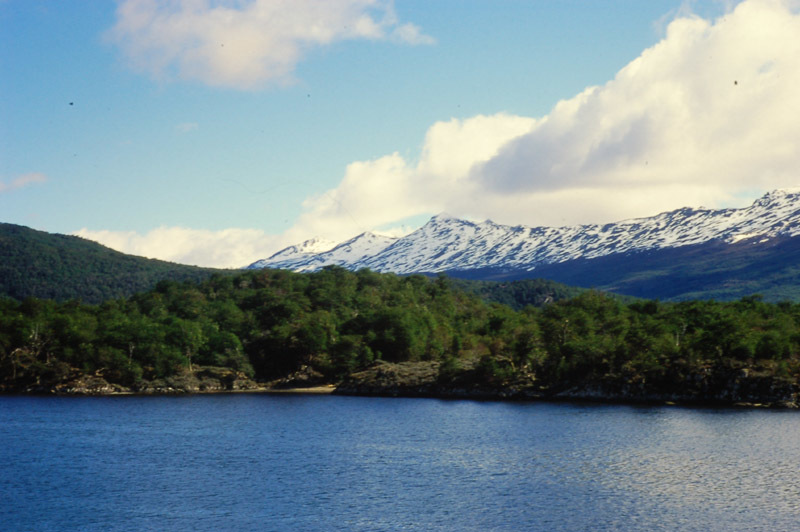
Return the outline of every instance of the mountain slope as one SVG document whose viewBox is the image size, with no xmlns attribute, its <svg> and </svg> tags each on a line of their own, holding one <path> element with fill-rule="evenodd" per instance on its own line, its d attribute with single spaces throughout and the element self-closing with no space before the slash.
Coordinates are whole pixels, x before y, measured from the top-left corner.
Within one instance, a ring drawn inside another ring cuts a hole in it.
<svg viewBox="0 0 800 532">
<path fill-rule="evenodd" d="M 592 288 L 637 297 L 670 301 L 694 299 L 732 300 L 755 294 L 761 294 L 765 300 L 775 302 L 785 300 L 800 301 L 800 237 L 776 237 L 765 242 L 743 241 L 730 244 L 718 240 L 688 246 L 608 255 L 591 259 L 578 259 L 541 266 L 534 271 L 537 276 L 575 287 Z M 486 269 L 451 271 L 447 275 L 470 280 L 513 281 L 530 278 L 530 272 Z"/>
<path fill-rule="evenodd" d="M 326 265 L 335 265 L 348 267 L 368 259 L 386 248 L 395 242 L 398 238 L 366 232 L 337 245 L 333 242 L 329 242 L 318 239 L 309 240 L 299 245 L 286 248 L 265 259 L 253 263 L 248 268 L 253 269 L 269 267 L 270 268 L 288 269 L 296 271 L 315 271 Z"/>
<path fill-rule="evenodd" d="M 748 207 L 737 209 L 680 209 L 655 216 L 612 223 L 553 228 L 543 227 L 505 226 L 490 221 L 476 223 L 442 215 L 436 216 L 420 229 L 387 245 L 372 255 L 339 257 L 336 264 L 352 269 L 369 268 L 376 271 L 406 274 L 446 272 L 464 278 L 488 280 L 547 278 L 578 286 L 592 286 L 630 295 L 665 298 L 714 297 L 730 298 L 758 291 L 769 293 L 771 299 L 800 296 L 791 286 L 800 282 L 793 272 L 794 248 L 800 244 L 800 206 L 800 189 L 772 191 Z M 285 267 L 309 271 L 330 263 L 331 255 L 306 253 L 295 265 L 261 260 L 256 267 Z"/>
<path fill-rule="evenodd" d="M 161 280 L 198 281 L 209 278 L 213 273 L 225 271 L 177 264 L 123 254 L 79 237 L 46 233 L 17 225 L 0 223 L 0 295 L 22 300 L 27 297 L 61 300 L 79 299 L 87 303 L 99 303 L 109 299 L 127 296 L 152 288 Z"/>
<path fill-rule="evenodd" d="M 151 289 L 161 280 L 188 281 L 203 281 L 216 273 L 235 274 L 236 270 L 218 270 L 182 265 L 123 254 L 82 238 L 41 232 L 22 226 L 0 223 L 0 297 L 7 296 L 20 300 L 30 297 L 62 301 L 76 299 L 88 303 L 99 303 L 114 298 L 125 297 Z M 585 290 L 549 281 L 519 281 L 507 283 L 490 283 L 451 279 L 452 285 L 459 290 L 476 294 L 482 299 L 501 303 L 520 309 L 527 305 L 541 306 L 546 303 L 576 296 Z M 372 245 L 383 245 L 386 238 L 367 234 L 337 246 L 336 253 L 343 257 L 353 254 L 362 253 Z M 325 248 L 326 242 L 311 241 L 283 252 L 282 261 L 298 260 L 312 253 L 308 249 Z"/>
</svg>

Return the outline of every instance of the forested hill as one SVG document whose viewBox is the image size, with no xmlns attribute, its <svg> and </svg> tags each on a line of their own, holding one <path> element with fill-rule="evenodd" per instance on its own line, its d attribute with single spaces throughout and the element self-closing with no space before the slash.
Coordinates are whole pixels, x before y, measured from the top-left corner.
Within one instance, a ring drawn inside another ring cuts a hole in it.
<svg viewBox="0 0 800 532">
<path fill-rule="evenodd" d="M 75 299 L 88 303 L 97 303 L 114 298 L 125 297 L 151 289 L 161 280 L 192 281 L 205 280 L 218 270 L 183 265 L 124 254 L 79 237 L 47 233 L 17 225 L 0 223 L 0 296 L 7 296 L 20 300 L 31 297 L 61 301 Z"/>
<path fill-rule="evenodd" d="M 12 224 L 0 224 L 0 295 L 22 300 L 28 297 L 61 301 L 72 299 L 95 304 L 117 298 L 126 297 L 152 289 L 160 281 L 203 281 L 215 273 L 235 273 L 235 270 L 219 270 L 182 265 L 124 254 L 79 237 L 47 233 Z M 555 301 L 576 296 L 585 290 L 542 279 L 505 282 L 464 281 L 453 279 L 453 284 L 464 290 L 474 293 L 486 301 L 502 303 L 518 310 L 528 305 L 539 306 Z"/>
<path fill-rule="evenodd" d="M 403 395 L 469 396 L 613 399 L 631 401 L 660 400 L 732 404 L 740 402 L 797 406 L 800 374 L 800 304 L 770 304 L 752 296 L 736 302 L 693 301 L 678 303 L 626 302 L 589 290 L 574 298 L 516 312 L 506 305 L 492 304 L 453 286 L 446 277 L 400 276 L 332 267 L 310 274 L 265 270 L 215 276 L 202 283 L 161 281 L 154 290 L 98 305 L 30 299 L 20 302 L 0 298 L 0 392 L 107 393 L 112 390 L 154 393 L 209 389 L 238 389 L 257 386 L 252 380 L 273 385 L 332 384 L 339 392 Z"/>
</svg>

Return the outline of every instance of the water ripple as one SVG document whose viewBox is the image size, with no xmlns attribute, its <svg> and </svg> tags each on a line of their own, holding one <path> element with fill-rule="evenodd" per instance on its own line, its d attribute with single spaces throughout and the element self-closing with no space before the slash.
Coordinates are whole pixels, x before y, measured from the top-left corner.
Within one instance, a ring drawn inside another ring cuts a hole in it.
<svg viewBox="0 0 800 532">
<path fill-rule="evenodd" d="M 305 396 L 225 395 L 169 398 L 126 397 L 108 398 L 0 397 L 0 493 L 0 522 L 5 530 L 59 531 L 174 530 L 376 531 L 413 530 L 440 531 L 582 530 L 665 531 L 794 530 L 800 521 L 800 444 L 800 416 L 793 412 L 566 405 Z"/>
</svg>

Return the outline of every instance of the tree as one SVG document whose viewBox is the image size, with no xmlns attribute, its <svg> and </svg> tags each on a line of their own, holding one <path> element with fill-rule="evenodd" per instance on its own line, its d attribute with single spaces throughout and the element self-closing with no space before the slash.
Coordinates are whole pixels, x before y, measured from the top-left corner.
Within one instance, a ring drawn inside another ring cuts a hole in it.
<svg viewBox="0 0 800 532">
<path fill-rule="evenodd" d="M 192 360 L 205 341 L 202 329 L 199 323 L 179 318 L 171 318 L 167 324 L 168 329 L 167 336 L 168 342 L 173 346 L 178 348 L 187 361 L 188 365 L 189 371 L 193 371 Z"/>
</svg>

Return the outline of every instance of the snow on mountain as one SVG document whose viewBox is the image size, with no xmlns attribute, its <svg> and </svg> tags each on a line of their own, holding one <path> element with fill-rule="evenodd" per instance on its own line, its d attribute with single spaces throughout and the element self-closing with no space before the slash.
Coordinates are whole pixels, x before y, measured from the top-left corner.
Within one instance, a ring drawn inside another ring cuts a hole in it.
<svg viewBox="0 0 800 532">
<path fill-rule="evenodd" d="M 329 263 L 353 269 L 367 267 L 375 271 L 402 273 L 433 272 L 487 268 L 531 271 L 539 265 L 557 263 L 578 258 L 593 258 L 616 253 L 632 252 L 697 244 L 717 239 L 730 243 L 753 238 L 764 240 L 779 235 L 800 236 L 800 188 L 772 191 L 745 208 L 727 209 L 684 208 L 650 217 L 628 220 L 616 223 L 560 227 L 503 226 L 490 221 L 475 223 L 443 214 L 433 217 L 426 225 L 404 237 L 396 239 L 365 233 L 322 253 L 295 252 L 293 246 L 255 264 L 250 268 L 269 267 L 311 272 Z"/>
<path fill-rule="evenodd" d="M 338 265 L 347 267 L 377 253 L 394 242 L 398 238 L 366 232 L 337 245 L 333 242 L 329 242 L 316 239 L 309 240 L 298 246 L 291 246 L 282 250 L 267 258 L 256 262 L 247 267 L 250 269 L 270 268 L 290 269 L 296 271 L 315 271 L 327 265 Z M 318 251 L 314 251 L 315 246 L 322 248 Z"/>
<path fill-rule="evenodd" d="M 313 260 L 319 254 L 336 247 L 336 241 L 329 241 L 317 238 L 313 238 L 302 243 L 285 248 L 265 259 L 260 260 L 247 267 L 256 269 L 268 267 L 293 269 L 291 265 L 297 261 Z M 286 266 L 272 266 L 275 264 L 286 264 Z"/>
</svg>

